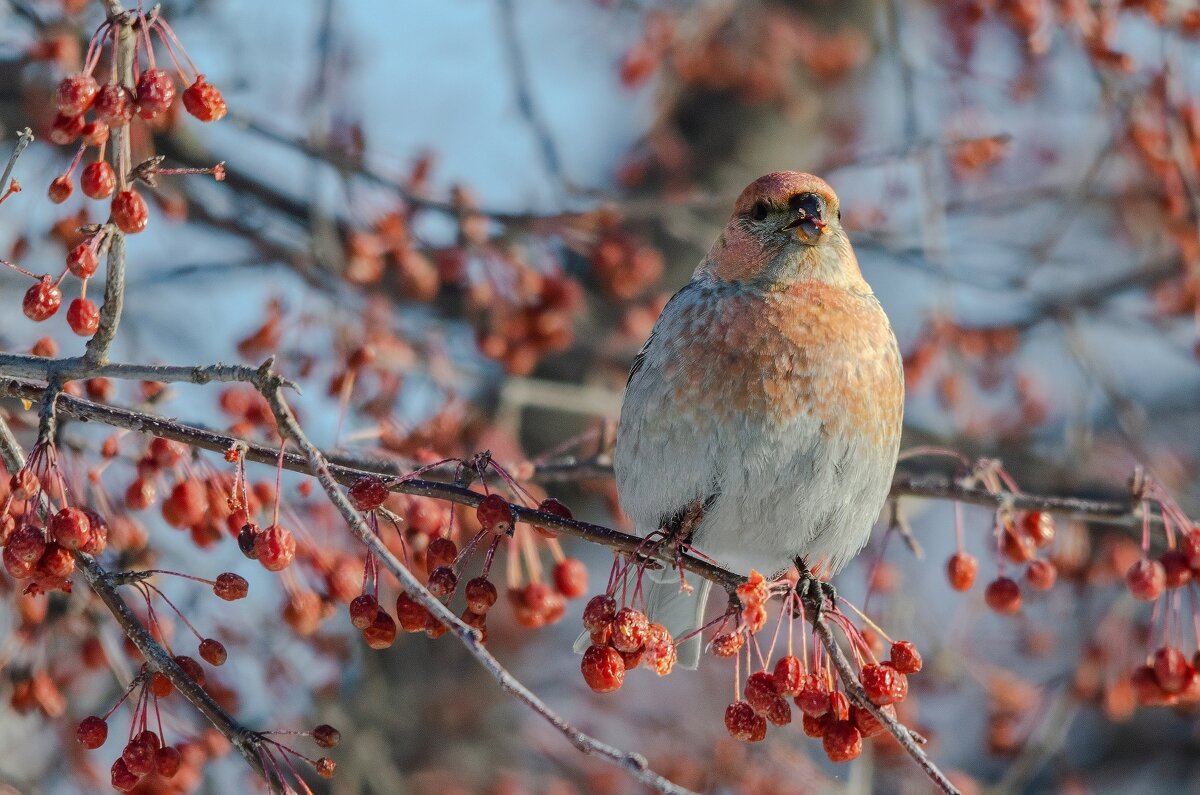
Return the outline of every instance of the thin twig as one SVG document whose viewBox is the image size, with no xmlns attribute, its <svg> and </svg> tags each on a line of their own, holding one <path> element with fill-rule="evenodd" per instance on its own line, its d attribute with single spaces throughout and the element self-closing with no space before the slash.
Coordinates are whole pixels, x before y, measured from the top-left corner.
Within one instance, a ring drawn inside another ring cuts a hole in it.
<svg viewBox="0 0 1200 795">
<path fill-rule="evenodd" d="M 11 175 L 15 167 L 17 161 L 23 152 L 34 139 L 31 129 L 27 127 L 18 133 L 18 140 L 0 178 L 0 193 L 7 189 Z"/>
</svg>

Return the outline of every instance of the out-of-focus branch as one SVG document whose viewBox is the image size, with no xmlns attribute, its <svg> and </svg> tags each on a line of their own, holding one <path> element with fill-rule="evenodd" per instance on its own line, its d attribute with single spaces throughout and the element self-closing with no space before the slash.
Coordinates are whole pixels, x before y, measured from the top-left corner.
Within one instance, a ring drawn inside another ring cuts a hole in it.
<svg viewBox="0 0 1200 795">
<path fill-rule="evenodd" d="M 30 128 L 26 127 L 18 133 L 18 140 L 6 164 L 2 174 L 0 174 L 0 192 L 7 190 L 9 180 L 14 169 L 17 161 L 25 149 L 35 139 Z"/>
</svg>

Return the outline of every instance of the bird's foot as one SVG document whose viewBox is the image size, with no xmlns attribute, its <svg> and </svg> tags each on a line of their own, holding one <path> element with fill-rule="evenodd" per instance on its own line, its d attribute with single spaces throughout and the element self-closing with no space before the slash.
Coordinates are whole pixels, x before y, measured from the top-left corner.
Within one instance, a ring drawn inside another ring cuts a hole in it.
<svg viewBox="0 0 1200 795">
<path fill-rule="evenodd" d="M 796 593 L 807 614 L 813 618 L 822 615 L 826 610 L 835 608 L 838 596 L 834 584 L 819 579 L 809 569 L 802 559 L 796 558 L 795 563 L 799 576 L 796 586 Z"/>
</svg>

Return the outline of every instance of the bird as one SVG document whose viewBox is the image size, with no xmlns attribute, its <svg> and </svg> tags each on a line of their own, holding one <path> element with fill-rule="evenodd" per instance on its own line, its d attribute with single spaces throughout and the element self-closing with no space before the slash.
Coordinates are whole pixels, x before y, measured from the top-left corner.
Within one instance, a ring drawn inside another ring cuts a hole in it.
<svg viewBox="0 0 1200 795">
<path fill-rule="evenodd" d="M 619 504 L 640 534 L 685 532 L 688 547 L 735 571 L 784 574 L 794 563 L 832 576 L 863 549 L 887 499 L 898 455 L 904 404 L 904 375 L 899 345 L 884 309 L 863 277 L 841 219 L 839 198 L 823 178 L 782 170 L 755 179 L 737 198 L 729 221 L 688 282 L 666 304 L 632 365 L 622 403 L 613 462 Z M 702 627 L 710 581 L 666 565 L 641 571 L 646 616 L 680 639 Z M 677 647 L 679 666 L 696 668 L 702 647 L 698 633 Z"/>
</svg>

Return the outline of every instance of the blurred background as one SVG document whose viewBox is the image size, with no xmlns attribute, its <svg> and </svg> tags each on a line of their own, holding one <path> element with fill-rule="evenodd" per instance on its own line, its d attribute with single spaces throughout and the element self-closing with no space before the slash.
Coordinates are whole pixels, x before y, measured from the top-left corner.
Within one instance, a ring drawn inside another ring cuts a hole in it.
<svg viewBox="0 0 1200 795">
<path fill-rule="evenodd" d="M 306 389 L 298 404 L 308 433 L 323 447 L 420 461 L 490 449 L 509 468 L 606 453 L 628 367 L 666 299 L 691 276 L 745 184 L 768 170 L 811 170 L 835 186 L 865 275 L 890 316 L 905 354 L 908 397 L 904 446 L 932 445 L 999 459 L 1024 491 L 1122 499 L 1140 463 L 1195 516 L 1200 445 L 1200 11 L 1188 0 L 810 0 L 806 2 L 578 0 L 462 0 L 457 2 L 179 0 L 161 6 L 194 62 L 228 100 L 228 118 L 208 126 L 180 113 L 134 136 L 135 162 L 158 152 L 173 166 L 225 165 L 228 179 L 169 178 L 151 192 L 151 225 L 129 243 L 127 307 L 113 359 L 144 362 L 260 361 L 272 352 Z M 1149 617 L 1118 585 L 1139 538 L 1128 529 L 1059 521 L 1057 587 L 1028 597 L 1018 618 L 995 617 L 983 606 L 982 587 L 996 567 L 990 511 L 963 510 L 964 546 L 982 559 L 981 583 L 966 595 L 952 592 L 942 572 L 956 542 L 954 505 L 902 500 L 923 556 L 882 533 L 837 583 L 891 633 L 917 642 L 927 662 L 901 715 L 929 737 L 931 753 L 970 792 L 1197 792 L 1200 736 L 1194 710 L 1135 707 L 1127 676 L 1147 648 Z M 243 560 L 231 538 L 199 546 L 149 513 L 139 517 L 159 566 L 206 573 L 235 569 L 253 581 L 248 607 L 232 612 L 168 581 L 192 620 L 227 630 L 232 660 L 216 679 L 237 697 L 237 716 L 249 726 L 295 728 L 329 721 L 344 734 L 329 792 L 635 793 L 622 773 L 577 753 L 548 725 L 505 697 L 454 642 L 410 634 L 382 653 L 365 648 L 312 570 L 282 581 Z M 721 725 L 733 675 L 724 659 L 662 679 L 638 670 L 615 695 L 591 694 L 569 649 L 580 625 L 578 600 L 557 623 L 529 630 L 504 611 L 489 624 L 490 646 L 521 679 L 581 729 L 647 755 L 655 769 L 700 792 L 927 792 L 930 785 L 907 759 L 881 743 L 850 765 L 834 767 L 797 727 L 771 731 L 765 744 L 738 745 Z M 23 126 L 46 130 L 58 81 L 77 70 L 102 4 L 64 0 L 0 0 L 0 155 Z M 73 720 L 111 702 L 117 686 L 105 671 L 67 679 L 65 708 L 0 711 L 0 777 L 21 792 L 89 792 L 108 764 L 74 750 Z M 37 273 L 57 272 L 76 227 L 107 212 L 79 195 L 53 206 L 42 193 L 75 150 L 37 142 L 15 172 L 26 190 L 0 209 L 0 254 Z M 25 352 L 46 336 L 67 356 L 83 350 L 60 317 L 35 325 L 15 309 L 28 280 L 0 269 L 0 349 Z M 541 480 L 582 519 L 621 524 L 609 478 Z M 158 411 L 221 428 L 236 424 L 211 387 L 176 386 Z M 36 663 L 16 611 L 0 627 L 9 681 Z M 250 785 L 236 757 L 209 765 L 196 791 L 232 793 Z M 330 540 L 336 524 L 285 479 L 295 522 Z M 316 593 L 327 608 L 308 633 L 278 619 L 297 592 Z M 565 540 L 566 551 L 590 564 L 593 594 L 602 588 L 612 556 Z M 134 467 L 118 460 L 103 476 L 118 508 Z M 346 360 L 365 345 L 375 358 L 354 378 Z M 72 439 L 95 444 L 105 431 L 68 427 Z M 176 704 L 179 731 L 196 730 L 195 716 Z M 145 397 L 130 388 L 112 399 L 128 405 Z"/>
</svg>

